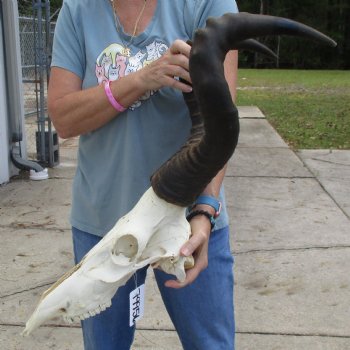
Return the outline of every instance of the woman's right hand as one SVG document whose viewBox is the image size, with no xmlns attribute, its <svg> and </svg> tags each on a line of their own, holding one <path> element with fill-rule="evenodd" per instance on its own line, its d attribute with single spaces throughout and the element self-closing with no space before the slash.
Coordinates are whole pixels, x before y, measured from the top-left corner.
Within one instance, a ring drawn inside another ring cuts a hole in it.
<svg viewBox="0 0 350 350">
<path fill-rule="evenodd" d="M 170 87 L 181 90 L 183 92 L 191 92 L 192 90 L 191 86 L 178 80 L 178 78 L 182 78 L 191 84 L 191 79 L 189 73 L 189 58 L 191 46 L 181 40 L 175 40 L 171 47 L 167 50 L 163 56 L 141 69 L 138 73 L 145 90 L 157 90 L 163 87 Z"/>
<path fill-rule="evenodd" d="M 80 77 L 68 70 L 57 67 L 52 67 L 51 72 L 49 88 L 48 101 L 50 117 L 53 122 L 60 137 L 67 138 L 88 133 L 97 129 L 116 117 L 118 113 L 111 105 L 106 97 L 104 89 L 102 85 L 96 86 L 82 90 L 82 81 Z M 188 92 L 192 91 L 191 86 L 179 81 L 178 78 L 182 78 L 190 84 L 191 80 L 189 74 L 189 56 L 191 48 L 188 44 L 181 40 L 176 40 L 166 52 L 163 56 L 136 72 L 125 76 L 113 82 L 111 88 L 113 94 L 120 104 L 126 107 L 130 106 L 148 91 L 153 90 L 157 90 L 166 86 L 175 88 L 184 92 Z"/>
</svg>

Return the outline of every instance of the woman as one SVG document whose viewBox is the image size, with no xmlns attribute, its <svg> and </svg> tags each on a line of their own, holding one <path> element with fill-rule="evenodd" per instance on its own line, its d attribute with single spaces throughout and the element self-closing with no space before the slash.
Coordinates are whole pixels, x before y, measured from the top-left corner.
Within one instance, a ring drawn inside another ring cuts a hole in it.
<svg viewBox="0 0 350 350">
<path fill-rule="evenodd" d="M 110 230 L 118 219 L 130 210 L 150 185 L 149 176 L 165 161 L 183 145 L 189 133 L 190 119 L 181 93 L 191 92 L 191 87 L 177 78 L 191 82 L 188 70 L 190 47 L 186 42 L 198 27 L 203 27 L 208 16 L 219 16 L 227 12 L 237 12 L 235 1 L 219 0 L 65 0 L 56 26 L 48 100 L 50 116 L 59 135 L 64 138 L 80 135 L 77 173 L 73 185 L 73 200 L 71 218 L 76 263 Z M 224 174 L 224 169 L 208 185 L 201 198 L 190 210 L 203 210 L 209 215 L 195 215 L 190 220 L 192 237 L 181 249 L 181 255 L 195 255 L 195 266 L 188 271 L 185 282 L 181 283 L 159 270 L 154 271 L 163 300 L 185 349 L 234 349 L 233 283 L 232 268 L 233 262 L 229 246 L 228 220 L 221 185 Z M 123 287 L 119 288 L 110 308 L 101 314 L 82 322 L 85 349 L 130 349 L 134 334 L 134 327 L 129 327 L 129 294 L 135 287 L 135 278 L 139 286 L 145 281 L 146 268 L 141 270 Z M 225 73 L 234 99 L 237 61 L 236 53 L 230 51 L 225 60 Z M 220 202 L 223 208 L 213 230 L 209 218 L 215 217 Z"/>
</svg>

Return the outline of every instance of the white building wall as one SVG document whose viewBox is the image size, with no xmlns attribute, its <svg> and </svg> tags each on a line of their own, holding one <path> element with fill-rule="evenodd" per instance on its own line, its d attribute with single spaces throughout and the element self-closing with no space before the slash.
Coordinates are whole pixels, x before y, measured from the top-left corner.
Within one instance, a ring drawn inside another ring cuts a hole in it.
<svg viewBox="0 0 350 350">
<path fill-rule="evenodd" d="M 18 170 L 11 161 L 10 152 L 15 145 L 20 151 L 22 159 L 26 159 L 27 155 L 26 150 L 26 143 L 24 121 L 24 108 L 20 49 L 19 38 L 18 11 L 17 0 L 1 0 L 0 5 L 0 97 L 0 184 L 7 182 L 11 176 L 18 174 Z M 14 130 L 19 136 L 22 132 L 23 136 L 21 142 L 15 142 L 12 137 Z"/>
<path fill-rule="evenodd" d="M 1 13 L 2 13 L 0 8 L 0 184 L 8 182 L 10 177 L 9 154 L 9 144 L 8 125 L 7 121 L 8 115 L 6 92 L 5 67 L 4 49 L 3 36 L 3 26 Z M 3 6 L 1 1 L 0 6 Z"/>
</svg>

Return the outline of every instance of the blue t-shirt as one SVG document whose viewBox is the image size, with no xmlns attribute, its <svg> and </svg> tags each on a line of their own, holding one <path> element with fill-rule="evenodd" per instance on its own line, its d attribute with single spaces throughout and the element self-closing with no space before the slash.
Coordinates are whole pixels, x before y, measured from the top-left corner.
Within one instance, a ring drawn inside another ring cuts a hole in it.
<svg viewBox="0 0 350 350">
<path fill-rule="evenodd" d="M 79 137 L 78 165 L 73 184 L 73 197 L 71 217 L 71 224 L 81 230 L 97 235 L 102 236 L 108 232 L 119 218 L 129 212 L 143 194 L 150 186 L 150 177 L 154 171 L 183 145 L 189 136 L 190 120 L 181 92 L 171 88 L 164 88 L 145 94 L 127 110 L 101 128 Z M 110 0 L 65 0 L 58 19 L 55 31 L 52 65 L 66 69 L 74 73 L 83 80 L 83 89 L 101 84 L 106 80 L 115 80 L 139 69 L 160 57 L 171 45 L 177 39 L 187 40 L 192 38 L 196 28 L 204 26 L 208 16 L 219 16 L 228 12 L 238 12 L 235 0 L 158 0 L 155 14 L 144 32 L 132 39 L 130 47 L 125 47 L 132 37 L 117 29 Z M 229 222 L 224 204 L 223 210 L 216 224 L 216 229 L 226 226 Z M 223 190 L 220 199 L 224 203 Z"/>
</svg>

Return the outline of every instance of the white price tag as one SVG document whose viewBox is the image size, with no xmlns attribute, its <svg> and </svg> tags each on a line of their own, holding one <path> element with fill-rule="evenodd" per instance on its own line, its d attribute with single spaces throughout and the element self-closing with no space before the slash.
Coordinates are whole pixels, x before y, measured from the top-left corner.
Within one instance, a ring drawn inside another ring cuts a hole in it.
<svg viewBox="0 0 350 350">
<path fill-rule="evenodd" d="M 129 326 L 132 327 L 135 323 L 135 322 L 143 317 L 144 313 L 144 294 L 145 284 L 142 284 L 130 293 L 129 298 L 130 311 L 129 318 Z"/>
</svg>

